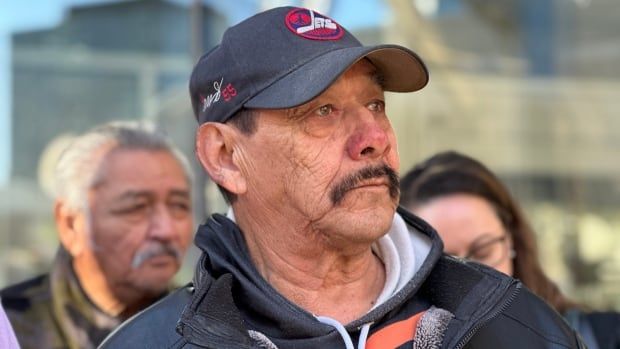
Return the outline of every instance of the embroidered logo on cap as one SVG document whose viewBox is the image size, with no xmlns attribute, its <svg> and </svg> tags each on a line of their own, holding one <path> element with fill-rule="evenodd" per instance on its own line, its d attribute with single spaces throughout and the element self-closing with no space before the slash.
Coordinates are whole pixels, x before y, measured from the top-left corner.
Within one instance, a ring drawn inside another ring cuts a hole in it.
<svg viewBox="0 0 620 349">
<path fill-rule="evenodd" d="M 307 39 L 320 40 L 336 40 L 340 38 L 344 35 L 344 29 L 333 20 L 319 13 L 306 9 L 298 8 L 291 11 L 286 15 L 285 20 L 287 27 L 294 33 Z"/>
<path fill-rule="evenodd" d="M 215 92 L 205 96 L 201 94 L 199 96 L 201 101 L 202 107 L 202 111 L 204 112 L 213 104 L 219 101 L 222 96 L 225 102 L 227 102 L 237 95 L 237 91 L 231 83 L 229 83 L 222 89 L 224 78 L 222 77 L 219 82 L 217 81 L 213 81 L 213 87 Z"/>
</svg>

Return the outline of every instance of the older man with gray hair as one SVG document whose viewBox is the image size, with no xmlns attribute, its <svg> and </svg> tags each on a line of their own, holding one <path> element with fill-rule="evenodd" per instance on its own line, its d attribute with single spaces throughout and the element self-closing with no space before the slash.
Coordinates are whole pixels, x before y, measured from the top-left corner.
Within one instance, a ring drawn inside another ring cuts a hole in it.
<svg viewBox="0 0 620 349">
<path fill-rule="evenodd" d="M 55 199 L 54 214 L 60 242 L 59 250 L 49 273 L 4 289 L 0 293 L 2 302 L 22 348 L 95 348 L 103 338 L 123 321 L 165 295 L 170 288 L 170 281 L 178 270 L 190 242 L 193 226 L 190 189 L 192 179 L 190 168 L 184 156 L 161 134 L 148 125 L 136 122 L 116 122 L 97 127 L 75 139 L 58 160 L 55 171 Z"/>
</svg>

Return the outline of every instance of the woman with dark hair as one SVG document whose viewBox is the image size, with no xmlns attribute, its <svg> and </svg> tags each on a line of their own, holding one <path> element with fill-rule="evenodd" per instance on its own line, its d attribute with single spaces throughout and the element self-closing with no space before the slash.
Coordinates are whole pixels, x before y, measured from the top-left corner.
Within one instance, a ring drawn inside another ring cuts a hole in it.
<svg viewBox="0 0 620 349">
<path fill-rule="evenodd" d="M 480 262 L 521 280 L 525 285 L 555 308 L 579 331 L 589 348 L 620 348 L 620 314 L 612 312 L 584 312 L 583 307 L 565 297 L 556 285 L 543 272 L 538 255 L 535 234 L 518 204 L 512 197 L 504 184 L 485 166 L 477 160 L 455 152 L 442 152 L 417 165 L 401 179 L 401 205 L 427 221 L 437 230 L 444 242 L 446 253 Z"/>
</svg>

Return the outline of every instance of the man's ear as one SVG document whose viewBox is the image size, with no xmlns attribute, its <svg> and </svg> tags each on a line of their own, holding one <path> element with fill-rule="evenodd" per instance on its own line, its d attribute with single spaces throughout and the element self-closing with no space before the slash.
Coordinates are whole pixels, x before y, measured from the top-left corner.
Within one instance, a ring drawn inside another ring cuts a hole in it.
<svg viewBox="0 0 620 349">
<path fill-rule="evenodd" d="M 245 177 L 234 160 L 233 154 L 239 132 L 231 126 L 222 123 L 212 122 L 208 122 L 201 125 L 197 131 L 196 142 L 196 153 L 202 165 L 213 181 L 233 194 L 241 194 L 245 192 L 247 188 L 247 183 Z"/>
<path fill-rule="evenodd" d="M 87 241 L 86 220 L 85 214 L 75 209 L 70 207 L 62 200 L 56 200 L 54 208 L 54 216 L 60 242 L 73 258 L 81 255 L 86 248 Z"/>
</svg>

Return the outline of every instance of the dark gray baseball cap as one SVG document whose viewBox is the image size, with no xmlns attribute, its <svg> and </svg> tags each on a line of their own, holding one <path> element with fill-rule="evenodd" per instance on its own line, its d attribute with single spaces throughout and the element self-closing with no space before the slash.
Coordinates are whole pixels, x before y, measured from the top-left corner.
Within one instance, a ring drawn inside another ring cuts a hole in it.
<svg viewBox="0 0 620 349">
<path fill-rule="evenodd" d="M 361 59 L 366 58 L 375 66 L 384 78 L 384 90 L 396 92 L 412 92 L 424 88 L 429 78 L 426 66 L 417 54 L 407 48 L 397 45 L 363 46 L 354 36 L 332 19 L 309 9 L 292 7 L 279 7 L 255 15 L 226 30 L 220 44 L 201 57 L 194 68 L 190 80 L 190 94 L 195 115 L 200 124 L 210 121 L 225 122 L 242 108 L 271 109 L 291 108 L 308 102 L 323 92 L 349 68 Z"/>
</svg>

